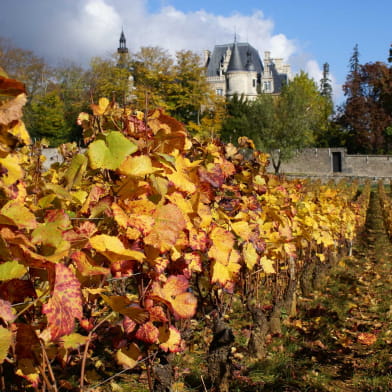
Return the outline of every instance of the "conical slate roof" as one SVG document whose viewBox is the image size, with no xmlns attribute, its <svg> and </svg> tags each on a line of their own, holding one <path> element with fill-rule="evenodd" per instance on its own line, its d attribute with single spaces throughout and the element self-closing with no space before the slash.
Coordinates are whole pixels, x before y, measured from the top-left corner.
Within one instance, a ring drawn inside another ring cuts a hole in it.
<svg viewBox="0 0 392 392">
<path fill-rule="evenodd" d="M 256 49 L 252 47 L 249 43 L 236 42 L 235 44 L 231 43 L 230 44 L 216 45 L 210 58 L 207 68 L 207 77 L 219 75 L 223 59 L 228 48 L 230 48 L 232 53 L 231 58 L 229 62 L 227 72 L 232 64 L 232 70 L 238 69 L 243 70 L 253 70 L 252 68 L 254 67 L 256 72 L 260 75 L 263 71 L 263 66 L 259 54 Z M 236 55 L 233 60 L 234 51 L 235 53 L 234 47 L 236 45 L 238 51 Z M 248 53 L 252 54 L 251 55 L 251 64 L 248 64 Z M 251 69 L 247 69 L 246 66 L 247 64 Z M 235 60 L 235 57 L 239 58 L 239 61 Z"/>
<path fill-rule="evenodd" d="M 237 42 L 234 42 L 230 59 L 227 70 L 227 72 L 237 71 L 241 71 L 245 70 L 245 69 L 242 63 L 239 48 Z"/>
</svg>

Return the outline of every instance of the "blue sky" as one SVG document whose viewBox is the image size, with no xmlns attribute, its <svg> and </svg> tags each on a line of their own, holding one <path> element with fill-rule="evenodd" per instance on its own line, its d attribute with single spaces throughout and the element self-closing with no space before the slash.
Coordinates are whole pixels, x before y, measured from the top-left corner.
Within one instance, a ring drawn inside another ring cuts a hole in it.
<svg viewBox="0 0 392 392">
<path fill-rule="evenodd" d="M 270 50 L 272 57 L 281 57 L 292 66 L 294 73 L 302 69 L 319 82 L 323 62 L 329 62 L 336 102 L 342 100 L 341 86 L 348 72 L 348 60 L 356 43 L 359 47 L 361 63 L 379 61 L 386 61 L 392 38 L 392 0 L 382 0 L 331 0 L 327 1 L 313 0 L 228 0 L 224 1 L 210 0 L 190 1 L 166 0 L 1 0 L 0 36 L 11 38 L 16 45 L 31 50 L 53 62 L 65 59 L 85 65 L 92 56 L 105 56 L 115 51 L 122 26 L 127 38 L 127 45 L 134 53 L 142 46 L 161 46 L 172 53 L 181 49 L 191 49 L 201 54 L 203 49 L 213 49 L 213 45 L 232 42 L 236 30 L 239 41 L 247 41 L 257 49 L 262 57 L 264 50 Z"/>
</svg>

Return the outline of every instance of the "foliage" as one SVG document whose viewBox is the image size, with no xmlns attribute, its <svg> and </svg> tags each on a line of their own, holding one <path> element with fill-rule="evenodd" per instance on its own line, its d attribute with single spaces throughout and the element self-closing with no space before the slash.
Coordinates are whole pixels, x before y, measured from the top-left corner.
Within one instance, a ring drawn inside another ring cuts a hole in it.
<svg viewBox="0 0 392 392">
<path fill-rule="evenodd" d="M 392 106 L 392 67 L 380 62 L 361 65 L 354 63 L 352 72 L 348 75 L 346 83 L 343 88 L 347 98 L 345 104 L 341 107 L 338 122 L 346 134 L 347 142 L 350 152 L 365 153 L 386 153 L 390 151 L 391 143 L 390 129 L 392 122 L 391 112 Z"/>
<path fill-rule="evenodd" d="M 14 279 L 1 283 L 1 304 L 0 358 L 3 362 L 4 388 L 11 391 L 30 388 L 84 390 L 86 383 L 93 390 L 98 382 L 122 368 L 146 368 L 150 391 L 161 380 L 161 372 L 170 361 L 170 353 L 184 352 L 188 339 L 187 329 L 208 319 L 213 320 L 203 333 L 213 330 L 215 349 L 234 297 L 241 298 L 243 306 L 248 307 L 257 323 L 257 313 L 268 319 L 268 329 L 276 331 L 303 269 L 315 260 L 326 263 L 328 254 L 344 251 L 360 228 L 364 205 L 352 200 L 358 189 L 342 184 L 338 187 L 282 179 L 266 174 L 267 156 L 254 149 L 252 141 L 244 137 L 240 138 L 239 147 L 214 141 L 203 143 L 192 141 L 181 123 L 158 109 L 146 112 L 132 111 L 104 98 L 91 105 L 93 114 L 81 113 L 77 120 L 83 128 L 87 151 L 81 155 L 71 146 L 63 146 L 64 163 L 55 165 L 47 172 L 41 172 L 40 157 L 27 147 L 16 149 L 31 142 L 20 119 L 25 99 L 23 85 L 11 79 L 0 77 L 0 89 L 6 98 L 0 107 L 1 159 L 0 251 L 2 269 L 12 271 Z M 215 387 L 223 391 L 223 379 L 210 375 Z M 213 365 L 215 356 L 210 356 L 209 363 Z"/>
<path fill-rule="evenodd" d="M 37 140 L 46 139 L 52 147 L 57 146 L 70 140 L 70 129 L 67 124 L 65 118 L 65 106 L 63 102 L 56 91 L 54 91 L 35 98 L 31 105 L 28 116 L 31 127 L 31 136 Z"/>
<path fill-rule="evenodd" d="M 316 135 L 325 132 L 328 127 L 331 103 L 324 97 L 320 93 L 315 82 L 302 72 L 283 88 L 281 94 L 276 97 L 266 94 L 261 94 L 253 101 L 248 102 L 242 97 L 235 96 L 227 104 L 228 116 L 223 125 L 222 134 L 223 140 L 230 141 L 237 136 L 244 135 L 252 139 L 258 148 L 269 153 L 276 173 L 278 173 L 281 161 L 289 159 L 295 151 L 315 143 Z"/>
</svg>

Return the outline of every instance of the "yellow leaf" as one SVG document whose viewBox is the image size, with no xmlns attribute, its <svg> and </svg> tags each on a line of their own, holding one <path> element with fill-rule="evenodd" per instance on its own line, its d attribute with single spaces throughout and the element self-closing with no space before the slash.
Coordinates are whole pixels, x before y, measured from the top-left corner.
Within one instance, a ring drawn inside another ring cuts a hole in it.
<svg viewBox="0 0 392 392">
<path fill-rule="evenodd" d="M 4 174 L 1 178 L 4 184 L 7 186 L 14 184 L 15 182 L 23 177 L 24 172 L 20 165 L 19 158 L 16 156 L 11 154 L 4 158 L 0 158 L 0 166 L 4 169 L 6 170 L 6 174 Z"/>
<path fill-rule="evenodd" d="M 9 348 L 12 342 L 12 332 L 4 327 L 0 326 L 0 364 L 2 364 L 7 356 Z"/>
<path fill-rule="evenodd" d="M 262 256 L 260 260 L 260 264 L 261 264 L 263 269 L 267 274 L 270 273 L 275 273 L 275 270 L 273 266 L 274 263 L 273 260 L 269 259 L 265 256 Z"/>
<path fill-rule="evenodd" d="M 0 281 L 6 281 L 14 279 L 18 279 L 22 277 L 27 271 L 26 267 L 14 260 L 15 261 L 11 261 L 0 264 Z"/>
<path fill-rule="evenodd" d="M 132 344 L 128 347 L 130 348 L 125 348 L 125 347 L 117 351 L 115 355 L 117 362 L 125 368 L 129 368 L 130 369 L 134 368 L 137 364 L 139 359 L 141 356 L 141 352 L 139 348 L 135 343 L 130 343 Z"/>
<path fill-rule="evenodd" d="M 234 249 L 232 249 L 227 263 L 223 264 L 215 260 L 212 264 L 212 275 L 211 282 L 213 283 L 217 282 L 225 285 L 229 282 L 233 282 L 237 273 L 240 271 L 241 266 L 238 262 L 240 258 L 239 253 Z"/>
<path fill-rule="evenodd" d="M 249 270 L 252 270 L 255 265 L 257 264 L 259 257 L 256 250 L 253 245 L 253 244 L 249 242 L 244 245 L 243 250 L 243 255 L 245 262 L 246 265 Z"/>
<path fill-rule="evenodd" d="M 72 333 L 68 335 L 66 335 L 61 337 L 61 340 L 65 349 L 76 349 L 81 346 L 87 343 L 88 337 L 86 336 L 81 335 L 77 333 Z"/>
<path fill-rule="evenodd" d="M 242 238 L 243 240 L 248 241 L 252 232 L 252 230 L 247 221 L 238 221 L 238 222 L 234 222 L 231 224 L 232 228 L 236 235 Z"/>
<path fill-rule="evenodd" d="M 155 173 L 161 169 L 152 166 L 152 162 L 149 156 L 145 155 L 141 155 L 139 156 L 128 156 L 119 167 L 118 171 L 122 174 L 134 177 L 143 177 L 149 174 Z"/>
<path fill-rule="evenodd" d="M 136 260 L 140 262 L 144 260 L 145 257 L 143 253 L 125 248 L 123 244 L 119 238 L 103 234 L 101 235 L 97 235 L 91 238 L 90 239 L 90 243 L 93 248 L 98 252 L 102 254 L 108 258 L 112 262 L 120 260 Z"/>
</svg>

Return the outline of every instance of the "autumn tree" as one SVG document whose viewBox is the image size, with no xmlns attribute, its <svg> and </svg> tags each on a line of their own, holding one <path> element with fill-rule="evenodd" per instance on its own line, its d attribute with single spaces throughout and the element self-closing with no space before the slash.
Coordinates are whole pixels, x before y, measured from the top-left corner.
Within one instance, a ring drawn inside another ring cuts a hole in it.
<svg viewBox="0 0 392 392">
<path fill-rule="evenodd" d="M 5 69 L 9 76 L 22 82 L 26 85 L 28 103 L 33 99 L 36 94 L 45 92 L 48 85 L 53 74 L 53 70 L 45 62 L 43 58 L 37 56 L 31 51 L 15 47 L 12 42 L 8 39 L 0 37 L 0 66 Z"/>
<path fill-rule="evenodd" d="M 109 58 L 104 58 L 96 57 L 91 60 L 90 67 L 86 72 L 85 79 L 86 86 L 90 94 L 91 100 L 95 102 L 101 97 L 106 97 L 110 99 L 114 98 L 118 102 L 124 104 L 129 93 L 129 78 L 131 74 L 129 69 L 125 67 L 118 67 L 118 58 L 114 56 Z"/>
<path fill-rule="evenodd" d="M 188 50 L 189 51 L 178 51 L 176 54 L 176 61 L 173 69 L 175 76 L 175 83 L 172 90 L 172 94 L 169 98 L 173 107 L 171 114 L 184 123 L 188 123 L 192 121 L 199 124 L 201 119 L 203 109 L 207 107 L 211 102 L 213 93 L 205 77 L 205 70 L 202 64 L 200 56 Z"/>
<path fill-rule="evenodd" d="M 391 130 L 392 118 L 392 105 L 391 101 L 392 93 L 392 67 L 381 62 L 369 63 L 362 65 L 358 63 L 357 47 L 355 47 L 354 52 L 350 60 L 350 72 L 343 87 L 343 90 L 346 97 L 346 102 L 340 107 L 338 121 L 342 131 L 346 136 L 349 151 L 353 153 L 385 153 L 390 151 L 392 147 L 392 134 Z"/>
<path fill-rule="evenodd" d="M 132 74 L 135 81 L 135 105 L 141 109 L 146 109 L 156 107 L 161 107 L 167 110 L 174 110 L 175 106 L 166 99 L 171 95 L 175 79 L 173 67 L 174 65 L 174 60 L 167 51 L 159 47 L 142 47 L 139 52 L 133 55 L 131 59 Z"/>
</svg>

